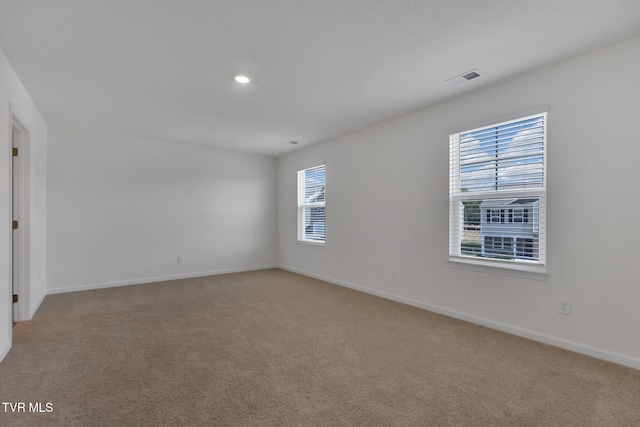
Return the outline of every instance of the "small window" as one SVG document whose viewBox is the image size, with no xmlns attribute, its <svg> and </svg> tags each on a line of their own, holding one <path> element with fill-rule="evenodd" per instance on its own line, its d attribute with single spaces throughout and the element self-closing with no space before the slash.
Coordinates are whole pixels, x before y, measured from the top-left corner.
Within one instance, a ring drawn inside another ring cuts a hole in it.
<svg viewBox="0 0 640 427">
<path fill-rule="evenodd" d="M 529 259 L 533 259 L 537 257 L 538 249 L 536 245 L 535 240 L 530 238 L 516 238 L 516 243 L 515 256 L 518 258 Z"/>
<path fill-rule="evenodd" d="M 524 222 L 524 213 L 522 209 L 514 209 L 513 212 L 513 222 L 517 223 L 521 223 Z"/>
<path fill-rule="evenodd" d="M 503 258 L 508 259 L 513 257 L 513 238 L 507 237 L 485 236 L 484 239 L 484 256 L 494 258 Z"/>
<path fill-rule="evenodd" d="M 321 244 L 325 244 L 325 166 L 322 165 L 311 168 L 298 171 L 298 241 L 309 243 Z"/>
<path fill-rule="evenodd" d="M 450 260 L 532 271 L 544 271 L 546 232 L 546 113 L 536 115 L 450 135 L 450 229 L 449 250 Z"/>
</svg>

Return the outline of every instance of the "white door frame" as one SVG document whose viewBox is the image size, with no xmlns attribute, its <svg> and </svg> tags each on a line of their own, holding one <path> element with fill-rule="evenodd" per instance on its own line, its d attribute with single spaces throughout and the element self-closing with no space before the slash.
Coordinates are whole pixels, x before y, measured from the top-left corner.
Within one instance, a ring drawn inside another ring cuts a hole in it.
<svg viewBox="0 0 640 427">
<path fill-rule="evenodd" d="M 19 154 L 17 158 L 12 157 L 11 189 L 12 187 L 11 210 L 13 216 L 15 199 L 17 203 L 18 218 L 12 218 L 19 221 L 18 230 L 12 230 L 12 247 L 10 265 L 12 273 L 12 288 L 14 288 L 13 279 L 15 272 L 17 278 L 14 293 L 19 295 L 18 303 L 12 304 L 13 310 L 12 320 L 16 322 L 30 318 L 29 306 L 30 294 L 30 203 L 31 190 L 30 145 L 30 135 L 27 129 L 13 111 L 11 111 L 11 143 L 10 151 L 15 147 L 19 149 Z M 17 175 L 17 197 L 13 197 L 14 188 L 14 175 Z M 14 165 L 17 160 L 17 174 L 14 174 Z M 17 254 L 17 259 L 14 264 L 14 250 Z M 14 141 L 14 128 L 16 131 L 17 140 Z"/>
</svg>

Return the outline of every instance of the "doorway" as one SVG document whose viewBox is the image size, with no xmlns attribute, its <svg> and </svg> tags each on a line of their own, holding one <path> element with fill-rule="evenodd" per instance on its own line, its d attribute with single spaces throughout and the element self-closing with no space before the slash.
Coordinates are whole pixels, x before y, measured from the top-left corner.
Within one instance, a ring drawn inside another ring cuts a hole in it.
<svg viewBox="0 0 640 427">
<path fill-rule="evenodd" d="M 12 308 L 12 318 L 14 323 L 28 318 L 29 314 L 29 285 L 30 281 L 29 270 L 30 187 L 29 158 L 30 138 L 26 129 L 16 117 L 12 115 L 11 130 L 12 172 L 12 256 L 11 267 L 13 303 Z"/>
</svg>

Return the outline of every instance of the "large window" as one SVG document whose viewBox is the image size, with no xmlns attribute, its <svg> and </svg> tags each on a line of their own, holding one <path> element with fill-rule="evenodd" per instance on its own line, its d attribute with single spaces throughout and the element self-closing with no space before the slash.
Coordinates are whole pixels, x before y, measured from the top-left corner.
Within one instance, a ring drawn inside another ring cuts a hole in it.
<svg viewBox="0 0 640 427">
<path fill-rule="evenodd" d="M 450 260 L 470 263 L 543 272 L 545 263 L 546 219 L 546 113 L 544 113 L 450 135 L 450 226 L 449 249 Z"/>
<path fill-rule="evenodd" d="M 324 244 L 325 240 L 325 166 L 323 165 L 298 171 L 298 241 L 310 243 Z"/>
</svg>

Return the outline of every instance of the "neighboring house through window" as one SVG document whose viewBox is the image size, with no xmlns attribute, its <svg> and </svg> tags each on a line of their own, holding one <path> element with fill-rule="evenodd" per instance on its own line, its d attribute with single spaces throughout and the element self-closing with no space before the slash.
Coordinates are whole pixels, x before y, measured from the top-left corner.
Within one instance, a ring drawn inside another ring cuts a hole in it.
<svg viewBox="0 0 640 427">
<path fill-rule="evenodd" d="M 309 243 L 321 244 L 325 244 L 325 165 L 318 166 L 298 171 L 298 241 Z"/>
<path fill-rule="evenodd" d="M 546 113 L 535 115 L 450 135 L 450 227 L 449 250 L 450 260 L 469 263 L 536 271 L 544 271 L 546 248 Z"/>
</svg>

